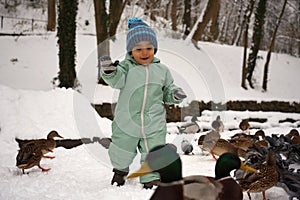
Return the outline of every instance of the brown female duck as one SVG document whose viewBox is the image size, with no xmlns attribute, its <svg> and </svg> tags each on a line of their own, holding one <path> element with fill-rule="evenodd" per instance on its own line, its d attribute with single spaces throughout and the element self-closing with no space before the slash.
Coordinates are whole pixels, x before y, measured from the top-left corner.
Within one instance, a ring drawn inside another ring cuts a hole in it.
<svg viewBox="0 0 300 200">
<path fill-rule="evenodd" d="M 47 135 L 47 139 L 38 139 L 24 140 L 17 138 L 14 139 L 17 141 L 20 148 L 21 149 L 29 144 L 36 146 L 42 150 L 43 154 L 45 154 L 49 152 L 52 152 L 56 146 L 56 142 L 54 139 L 55 137 L 62 138 L 64 138 L 58 134 L 58 132 L 53 130 Z M 53 158 L 55 157 L 52 157 L 47 156 L 45 157 Z"/>
<path fill-rule="evenodd" d="M 270 188 L 274 186 L 275 186 L 278 181 L 278 169 L 277 169 L 275 153 L 273 151 L 269 151 L 269 152 L 266 157 L 266 161 L 263 163 L 256 163 L 250 166 L 254 168 L 259 172 L 257 173 L 250 173 L 246 172 L 242 177 L 237 178 L 238 182 L 242 188 L 242 189 L 248 193 L 249 199 L 251 199 L 250 194 L 251 193 L 253 193 L 262 192 L 263 198 L 265 200 L 266 200 L 265 191 Z"/>
<path fill-rule="evenodd" d="M 45 158 L 49 158 L 53 159 L 55 157 L 53 156 L 45 156 L 44 154 L 48 153 L 49 152 L 53 152 L 53 150 L 56 146 L 56 141 L 53 139 L 56 137 L 63 138 L 56 131 L 52 131 L 47 135 L 47 139 L 25 140 L 23 140 L 16 138 L 17 143 L 18 142 L 20 149 L 16 158 L 16 166 L 21 169 L 24 175 L 24 169 L 28 169 L 37 166 L 43 171 L 47 171 L 51 169 L 46 169 L 40 166 L 40 162 L 43 157 Z"/>
<path fill-rule="evenodd" d="M 217 155 L 219 156 L 222 155 L 222 154 L 227 152 L 235 154 L 241 157 L 243 157 L 245 156 L 245 152 L 244 150 L 234 146 L 228 141 L 224 139 L 221 139 L 219 133 L 215 131 L 211 131 L 205 136 L 199 137 L 198 142 L 199 147 L 207 151 L 212 155 L 215 160 L 217 160 L 218 159 L 214 156 Z"/>
<path fill-rule="evenodd" d="M 21 169 L 22 169 L 23 174 L 26 172 L 23 170 L 31 168 L 35 166 L 37 166 L 43 171 L 47 171 L 51 168 L 47 169 L 40 166 L 40 162 L 44 154 L 42 149 L 34 143 L 33 142 L 29 142 L 28 144 L 24 146 L 20 149 L 16 158 L 16 166 Z"/>
</svg>

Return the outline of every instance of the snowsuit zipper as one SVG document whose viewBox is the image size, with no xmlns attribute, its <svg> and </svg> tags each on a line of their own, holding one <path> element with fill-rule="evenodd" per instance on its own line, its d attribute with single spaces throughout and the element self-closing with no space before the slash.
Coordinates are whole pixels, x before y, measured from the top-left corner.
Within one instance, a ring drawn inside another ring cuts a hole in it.
<svg viewBox="0 0 300 200">
<path fill-rule="evenodd" d="M 147 153 L 149 152 L 148 143 L 147 144 L 147 139 L 144 128 L 144 118 L 145 110 L 147 95 L 148 86 L 149 80 L 149 76 L 148 65 L 145 65 L 146 75 L 145 85 L 143 99 L 141 113 L 141 132 L 143 137 L 144 143 Z"/>
</svg>

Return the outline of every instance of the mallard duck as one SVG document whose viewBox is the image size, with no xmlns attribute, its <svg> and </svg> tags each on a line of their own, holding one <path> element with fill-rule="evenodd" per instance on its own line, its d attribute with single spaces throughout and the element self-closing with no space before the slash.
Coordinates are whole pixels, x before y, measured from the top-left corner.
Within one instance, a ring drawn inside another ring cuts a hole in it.
<svg viewBox="0 0 300 200">
<path fill-rule="evenodd" d="M 221 155 L 224 153 L 229 152 L 241 156 L 239 157 L 244 157 L 245 155 L 245 151 L 241 149 L 236 147 L 233 145 L 228 141 L 224 139 L 221 139 L 219 134 L 215 131 L 211 131 L 204 137 L 199 137 L 198 142 L 199 147 L 207 151 L 212 155 L 215 160 L 217 160 L 218 159 L 214 156 L 216 155 L 220 156 Z"/>
<path fill-rule="evenodd" d="M 193 199 L 198 200 L 203 199 L 207 200 L 220 199 L 233 199 L 238 200 L 243 198 L 242 190 L 238 184 L 234 181 L 230 175 L 230 172 L 234 169 L 243 169 L 255 172 L 255 170 L 245 165 L 236 155 L 229 153 L 223 154 L 218 160 L 215 167 L 215 177 L 202 176 L 200 175 L 190 176 L 183 178 L 182 175 L 182 163 L 180 157 L 176 152 L 174 145 L 170 144 L 158 146 L 152 149 L 147 156 L 145 161 L 139 170 L 131 174 L 126 178 L 133 178 L 147 174 L 151 172 L 159 172 L 161 179 L 161 181 L 150 199 L 153 200 L 174 200 Z"/>
<path fill-rule="evenodd" d="M 244 174 L 238 176 L 237 179 L 238 182 L 242 188 L 242 189 L 248 193 L 249 199 L 251 199 L 250 193 L 253 193 L 262 192 L 263 198 L 265 200 L 266 200 L 265 191 L 270 188 L 274 186 L 275 186 L 278 181 L 278 169 L 277 169 L 275 153 L 274 152 L 270 150 L 267 155 L 264 163 L 255 163 L 251 165 L 250 166 L 254 168 L 259 172 L 255 173 L 251 173 L 245 172 L 247 173 L 241 172 Z"/>
<path fill-rule="evenodd" d="M 180 126 L 177 126 L 177 127 L 179 131 L 179 133 L 192 134 L 200 132 L 201 128 L 200 127 L 197 123 L 196 121 L 198 121 L 197 117 L 195 116 L 193 116 L 191 120 L 191 122 L 188 122 Z"/>
<path fill-rule="evenodd" d="M 43 171 L 47 171 L 51 169 L 46 169 L 40 166 L 40 162 L 43 157 L 52 159 L 55 157 L 53 156 L 47 156 L 43 155 L 46 154 L 50 152 L 53 152 L 53 150 L 56 146 L 56 141 L 53 139 L 56 137 L 63 138 L 56 131 L 52 131 L 47 135 L 47 139 L 25 140 L 20 140 L 22 139 L 15 138 L 19 145 L 20 149 L 16 158 L 16 166 L 21 169 L 24 175 L 24 169 L 28 169 L 37 166 Z"/>
<path fill-rule="evenodd" d="M 250 139 L 249 139 L 245 137 L 239 137 L 241 138 L 236 138 L 228 140 L 230 144 L 231 144 L 236 147 L 245 150 L 243 151 L 247 151 L 247 150 L 250 146 L 254 145 L 255 142 Z"/>
<path fill-rule="evenodd" d="M 238 148 L 242 149 L 246 152 L 248 148 L 254 145 L 261 147 L 267 147 L 268 145 L 268 144 L 265 140 L 260 140 L 260 136 L 263 139 L 265 138 L 265 134 L 263 130 L 258 130 L 254 135 L 250 135 L 243 133 L 238 133 L 232 136 L 231 139 L 228 140 L 231 144 Z"/>
<path fill-rule="evenodd" d="M 16 166 L 21 169 L 23 174 L 26 172 L 23 170 L 27 169 L 37 166 L 43 171 L 48 171 L 51 169 L 49 168 L 47 169 L 40 166 L 40 162 L 43 156 L 43 151 L 47 151 L 45 149 L 41 149 L 41 147 L 32 142 L 30 142 L 28 143 L 20 149 L 16 158 Z"/>
<path fill-rule="evenodd" d="M 256 131 L 254 135 L 248 134 L 243 133 L 245 132 L 238 133 L 232 136 L 231 135 L 231 139 L 239 138 L 243 137 L 241 138 L 247 138 L 252 140 L 255 141 L 262 139 L 266 138 L 265 137 L 265 134 L 263 130 L 259 130 L 257 131 Z"/>
<path fill-rule="evenodd" d="M 292 129 L 286 136 L 290 138 L 290 143 L 293 144 L 300 144 L 300 138 L 299 133 L 297 129 Z"/>
<path fill-rule="evenodd" d="M 40 139 L 24 140 L 17 138 L 14 139 L 18 142 L 20 149 L 21 149 L 29 144 L 32 146 L 33 145 L 37 146 L 38 148 L 42 150 L 43 154 L 45 154 L 49 152 L 52 152 L 53 150 L 56 146 L 56 142 L 54 139 L 55 137 L 62 138 L 64 138 L 58 134 L 57 131 L 52 130 L 47 136 L 47 139 Z M 49 156 L 45 156 L 49 158 L 55 158 L 50 156 Z"/>
<path fill-rule="evenodd" d="M 247 132 L 250 127 L 249 120 L 250 119 L 244 119 L 240 122 L 239 127 L 242 131 Z"/>
<path fill-rule="evenodd" d="M 214 121 L 213 121 L 211 126 L 212 126 L 213 129 L 218 132 L 223 132 L 224 130 L 224 125 L 219 115 L 218 115 Z"/>
</svg>

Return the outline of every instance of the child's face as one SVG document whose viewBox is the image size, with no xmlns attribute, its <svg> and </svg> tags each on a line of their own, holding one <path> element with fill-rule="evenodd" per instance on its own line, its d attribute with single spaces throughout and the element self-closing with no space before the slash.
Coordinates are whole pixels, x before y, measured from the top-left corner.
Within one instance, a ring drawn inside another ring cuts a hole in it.
<svg viewBox="0 0 300 200">
<path fill-rule="evenodd" d="M 136 61 L 137 62 L 142 65 L 147 65 L 151 63 L 154 57 L 154 47 L 150 42 L 146 41 L 142 41 L 135 46 L 134 47 L 132 51 L 132 56 Z"/>
</svg>

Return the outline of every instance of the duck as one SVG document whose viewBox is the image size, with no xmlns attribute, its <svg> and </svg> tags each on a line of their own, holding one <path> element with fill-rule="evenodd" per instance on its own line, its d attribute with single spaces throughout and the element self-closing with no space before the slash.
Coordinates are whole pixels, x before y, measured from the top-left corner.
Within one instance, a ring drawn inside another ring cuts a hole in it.
<svg viewBox="0 0 300 200">
<path fill-rule="evenodd" d="M 250 128 L 249 119 L 244 119 L 240 122 L 239 127 L 243 132 L 247 132 L 249 129 Z"/>
<path fill-rule="evenodd" d="M 57 131 L 53 130 L 49 132 L 47 136 L 47 139 L 38 139 L 24 140 L 17 138 L 14 139 L 17 141 L 20 148 L 21 149 L 30 144 L 30 146 L 36 146 L 45 154 L 49 152 L 53 152 L 53 151 L 56 147 L 57 142 L 53 139 L 56 137 L 60 138 L 64 138 L 63 137 L 59 135 Z M 55 158 L 50 156 L 49 156 L 45 156 L 49 158 Z"/>
<path fill-rule="evenodd" d="M 250 135 L 243 133 L 238 133 L 232 136 L 228 141 L 236 147 L 245 150 L 243 151 L 247 151 L 248 148 L 254 145 L 256 146 L 263 147 L 267 147 L 268 145 L 268 143 L 264 140 L 265 136 L 265 134 L 263 130 L 257 130 L 254 135 Z M 263 140 L 260 140 L 260 136 L 261 138 Z"/>
<path fill-rule="evenodd" d="M 300 138 L 299 133 L 297 129 L 291 129 L 289 133 L 285 135 L 287 136 L 286 137 L 290 138 L 290 143 L 293 144 L 300 144 Z"/>
<path fill-rule="evenodd" d="M 181 134 L 183 133 L 188 134 L 194 134 L 200 132 L 201 130 L 200 126 L 198 125 L 196 121 L 198 121 L 197 116 L 193 116 L 191 120 L 191 122 L 188 122 L 180 126 L 177 126 L 178 129 Z"/>
<path fill-rule="evenodd" d="M 215 155 L 217 155 L 219 156 L 226 152 L 229 152 L 241 156 L 239 157 L 243 157 L 245 156 L 245 152 L 244 150 L 234 146 L 227 140 L 220 138 L 220 134 L 217 132 L 213 130 L 212 130 L 203 137 L 199 137 L 198 141 L 198 145 L 200 148 L 205 150 L 209 152 L 216 161 L 217 159 Z"/>
<path fill-rule="evenodd" d="M 207 200 L 222 199 L 220 200 L 231 199 L 241 200 L 243 196 L 242 190 L 235 180 L 230 176 L 230 172 L 235 169 L 240 169 L 249 170 L 256 173 L 256 170 L 247 166 L 235 155 L 230 153 L 226 153 L 220 156 L 215 166 L 215 177 L 195 175 L 184 177 L 182 175 L 182 162 L 180 156 L 176 151 L 176 147 L 172 144 L 166 144 L 162 145 L 159 145 L 150 150 L 144 162 L 139 170 L 128 175 L 127 179 L 138 177 L 153 172 L 159 172 L 161 180 L 150 199 L 153 200 L 159 200 L 163 199 L 168 200 L 175 200 L 192 199 L 199 200 L 203 199 Z"/>
<path fill-rule="evenodd" d="M 257 131 L 256 131 L 254 135 L 248 134 L 243 133 L 245 132 L 237 133 L 235 135 L 231 136 L 231 139 L 240 138 L 247 138 L 251 140 L 256 141 L 262 139 L 266 138 L 265 137 L 265 132 L 261 129 Z"/>
<path fill-rule="evenodd" d="M 185 155 L 188 155 L 192 153 L 193 155 L 193 146 L 187 139 L 183 139 L 181 142 L 181 149 Z"/>
<path fill-rule="evenodd" d="M 265 191 L 274 186 L 275 186 L 278 181 L 279 177 L 279 174 L 276 162 L 276 155 L 274 151 L 270 150 L 269 150 L 266 156 L 265 162 L 261 163 L 257 162 L 249 166 L 257 170 L 257 173 L 245 172 L 237 176 L 237 180 L 243 191 L 247 192 L 250 200 L 251 198 L 250 193 L 255 193 L 262 192 L 263 200 L 267 200 L 266 199 Z"/>
<path fill-rule="evenodd" d="M 224 132 L 224 125 L 220 117 L 220 115 L 218 115 L 214 121 L 213 121 L 211 125 L 214 130 L 220 132 Z"/>
<path fill-rule="evenodd" d="M 19 150 L 16 159 L 16 166 L 21 169 L 22 169 L 22 173 L 25 174 L 25 169 L 27 169 L 37 166 L 44 172 L 48 171 L 51 169 L 49 168 L 43 168 L 40 164 L 41 159 L 44 157 L 44 151 L 46 151 L 46 149 L 43 149 L 39 146 L 32 142 L 29 142 Z"/>
<path fill-rule="evenodd" d="M 244 149 L 242 150 L 247 151 L 247 149 L 251 146 L 253 146 L 255 142 L 248 138 L 244 137 L 239 137 L 241 138 L 236 138 L 228 140 L 230 144 L 231 144 L 237 148 Z"/>
</svg>

